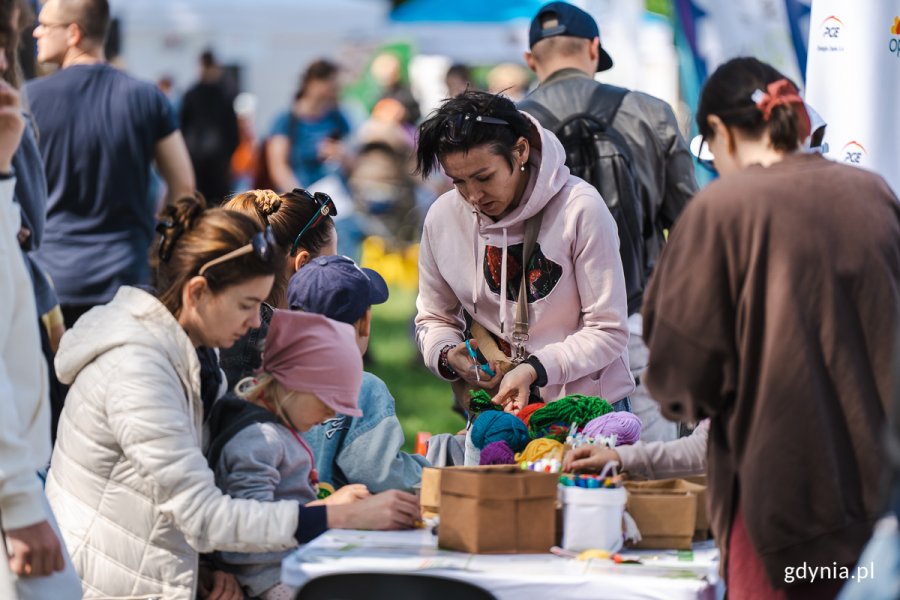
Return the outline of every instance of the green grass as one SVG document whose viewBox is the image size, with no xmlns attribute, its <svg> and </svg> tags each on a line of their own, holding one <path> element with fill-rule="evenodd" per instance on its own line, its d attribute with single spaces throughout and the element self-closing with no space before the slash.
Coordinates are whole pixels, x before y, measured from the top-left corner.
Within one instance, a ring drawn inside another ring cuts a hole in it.
<svg viewBox="0 0 900 600">
<path fill-rule="evenodd" d="M 369 352 L 370 363 L 365 368 L 384 380 L 396 401 L 397 414 L 407 439 L 403 450 L 412 451 L 416 433 L 420 431 L 438 433 L 459 431 L 465 424 L 464 420 L 451 410 L 453 396 L 449 384 L 432 374 L 424 365 L 415 345 L 412 321 L 415 314 L 415 293 L 407 290 L 391 289 L 390 299 L 384 305 L 373 306 L 373 321 Z"/>
</svg>

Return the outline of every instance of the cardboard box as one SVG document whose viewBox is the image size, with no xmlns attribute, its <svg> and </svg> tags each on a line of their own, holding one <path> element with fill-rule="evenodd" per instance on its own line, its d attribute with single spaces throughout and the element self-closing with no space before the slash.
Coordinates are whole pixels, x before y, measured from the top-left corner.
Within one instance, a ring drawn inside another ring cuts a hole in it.
<svg viewBox="0 0 900 600">
<path fill-rule="evenodd" d="M 640 488 L 691 492 L 697 496 L 695 530 L 693 537 L 694 541 L 702 541 L 708 539 L 710 525 L 708 516 L 707 503 L 706 475 L 699 477 L 693 477 L 635 482 L 627 482 L 631 489 Z"/>
<path fill-rule="evenodd" d="M 641 533 L 642 540 L 633 546 L 637 548 L 654 549 L 690 549 L 695 532 L 698 516 L 698 504 L 705 507 L 705 502 L 700 502 L 699 493 L 705 493 L 704 487 L 682 480 L 677 479 L 656 481 L 624 482 L 629 495 L 626 509 L 634 519 Z"/>
<path fill-rule="evenodd" d="M 420 504 L 424 518 L 439 514 L 440 510 L 440 491 L 441 473 L 442 469 L 438 468 L 428 467 L 422 469 L 422 478 L 420 490 Z"/>
<path fill-rule="evenodd" d="M 440 482 L 441 493 L 440 504 L 441 519 L 438 529 L 438 544 L 440 548 L 473 553 L 546 553 L 556 542 L 556 513 L 558 474 L 523 471 L 515 465 L 479 467 L 454 467 L 441 469 Z"/>
</svg>

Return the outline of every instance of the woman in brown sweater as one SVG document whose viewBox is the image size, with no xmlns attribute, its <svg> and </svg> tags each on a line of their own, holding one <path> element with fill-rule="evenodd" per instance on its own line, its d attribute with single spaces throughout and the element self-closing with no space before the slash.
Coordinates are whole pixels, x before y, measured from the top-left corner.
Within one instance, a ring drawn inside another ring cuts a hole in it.
<svg viewBox="0 0 900 600">
<path fill-rule="evenodd" d="M 793 85 L 772 67 L 748 57 L 723 64 L 706 82 L 697 114 L 698 127 L 708 143 L 721 177 L 701 191 L 685 210 L 661 258 L 645 298 L 643 323 L 651 356 L 645 382 L 668 418 L 679 420 L 710 418 L 708 470 L 713 527 L 723 558 L 730 598 L 832 598 L 849 576 L 877 518 L 882 454 L 878 439 L 885 420 L 892 375 L 890 367 L 900 295 L 900 204 L 883 179 L 872 173 L 797 150 L 809 133 L 809 116 Z M 814 583 L 809 576 L 811 567 L 819 568 Z M 798 575 L 805 564 L 806 580 Z"/>
</svg>

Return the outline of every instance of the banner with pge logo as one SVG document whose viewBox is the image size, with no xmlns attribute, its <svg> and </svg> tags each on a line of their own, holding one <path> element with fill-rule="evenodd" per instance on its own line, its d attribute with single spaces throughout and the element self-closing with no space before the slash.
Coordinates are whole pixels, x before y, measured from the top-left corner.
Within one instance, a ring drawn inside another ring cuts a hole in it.
<svg viewBox="0 0 900 600">
<path fill-rule="evenodd" d="M 827 122 L 825 155 L 834 160 L 876 171 L 887 180 L 896 194 L 900 195 L 900 86 L 900 0 L 868 0 L 857 2 L 842 0 L 814 0 L 809 23 L 806 100 Z"/>
</svg>

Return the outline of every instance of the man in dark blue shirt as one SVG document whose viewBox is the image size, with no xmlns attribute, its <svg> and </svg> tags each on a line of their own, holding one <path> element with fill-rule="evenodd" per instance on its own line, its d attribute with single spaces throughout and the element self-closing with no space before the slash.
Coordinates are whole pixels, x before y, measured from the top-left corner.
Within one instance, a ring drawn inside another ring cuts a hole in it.
<svg viewBox="0 0 900 600">
<path fill-rule="evenodd" d="M 149 258 L 156 208 L 148 198 L 150 163 L 155 161 L 168 189 L 168 200 L 194 192 L 194 177 L 190 160 L 171 105 L 156 87 L 126 75 L 105 62 L 103 44 L 109 24 L 108 0 L 48 0 L 42 9 L 34 35 L 37 40 L 39 62 L 59 65 L 59 72 L 27 84 L 27 93 L 40 136 L 39 146 L 45 165 L 48 187 L 48 209 L 46 235 L 36 258 L 54 281 L 68 327 L 92 306 L 109 301 L 120 286 L 149 283 Z"/>
</svg>

